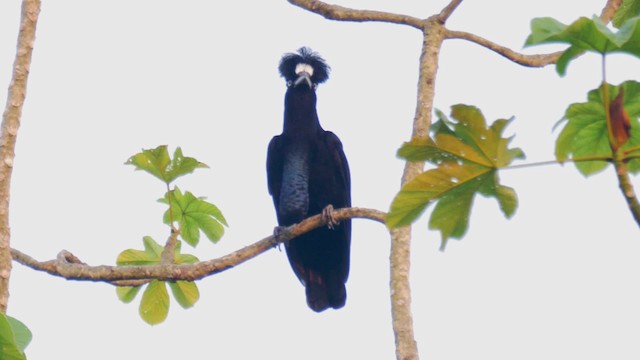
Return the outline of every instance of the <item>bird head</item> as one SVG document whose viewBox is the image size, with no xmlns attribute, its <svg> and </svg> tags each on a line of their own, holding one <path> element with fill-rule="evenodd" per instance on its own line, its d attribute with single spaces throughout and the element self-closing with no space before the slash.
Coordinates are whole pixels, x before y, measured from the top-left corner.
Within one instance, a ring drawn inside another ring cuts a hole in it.
<svg viewBox="0 0 640 360">
<path fill-rule="evenodd" d="M 329 75 L 330 68 L 322 57 L 318 53 L 314 52 L 308 47 L 302 47 L 295 53 L 288 53 L 283 56 L 280 62 L 279 69 L 281 76 L 285 78 L 288 87 L 297 87 L 301 85 L 305 85 L 311 89 L 315 89 L 317 85 L 327 80 Z"/>
</svg>

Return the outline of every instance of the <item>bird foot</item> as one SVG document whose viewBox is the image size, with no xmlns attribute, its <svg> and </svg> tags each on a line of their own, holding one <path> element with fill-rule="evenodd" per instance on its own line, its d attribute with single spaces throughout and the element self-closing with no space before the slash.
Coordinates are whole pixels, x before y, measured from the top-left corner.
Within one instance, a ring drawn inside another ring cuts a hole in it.
<svg viewBox="0 0 640 360">
<path fill-rule="evenodd" d="M 322 217 L 323 221 L 324 221 L 329 229 L 333 230 L 335 226 L 341 224 L 334 217 L 333 212 L 334 214 L 334 209 L 332 205 L 328 204 L 322 211 Z"/>
<path fill-rule="evenodd" d="M 278 240 L 279 240 L 280 237 L 288 232 L 286 226 L 276 226 L 273 231 L 273 235 L 277 241 Z M 280 244 L 281 246 L 281 242 L 278 241 L 278 243 L 274 246 L 280 251 L 281 251 Z"/>
</svg>

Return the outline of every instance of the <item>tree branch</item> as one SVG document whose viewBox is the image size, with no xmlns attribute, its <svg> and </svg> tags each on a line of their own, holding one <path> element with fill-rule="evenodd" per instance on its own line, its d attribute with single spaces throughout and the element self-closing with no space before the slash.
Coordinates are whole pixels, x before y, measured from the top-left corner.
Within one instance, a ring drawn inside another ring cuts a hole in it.
<svg viewBox="0 0 640 360">
<path fill-rule="evenodd" d="M 392 315 L 396 347 L 396 359 L 409 360 L 419 359 L 419 355 L 413 331 L 413 321 L 411 309 L 411 291 L 409 279 L 410 271 L 411 227 L 407 226 L 392 231 L 391 254 L 391 283 Z M 441 17 L 437 15 L 428 19 L 423 29 L 423 44 L 420 61 L 417 102 L 412 131 L 412 139 L 423 139 L 428 137 L 432 117 L 436 78 L 440 49 L 445 36 L 445 30 Z M 407 162 L 403 172 L 401 183 L 405 184 L 423 171 L 424 162 Z"/>
<path fill-rule="evenodd" d="M 352 9 L 336 5 L 327 4 L 321 1 L 313 0 L 287 0 L 292 4 L 322 16 L 330 20 L 361 22 L 383 22 L 407 25 L 422 30 L 425 21 L 411 16 L 377 11 Z"/>
<path fill-rule="evenodd" d="M 462 2 L 462 0 L 452 0 L 440 13 L 438 16 L 440 23 L 444 24 L 452 14 L 455 10 Z"/>
<path fill-rule="evenodd" d="M 488 49 L 520 65 L 530 67 L 543 67 L 555 63 L 562 53 L 562 51 L 546 54 L 535 54 L 531 55 L 523 54 L 474 34 L 462 31 L 446 30 L 446 39 L 463 39 L 475 43 Z M 600 19 L 605 23 L 610 22 L 619 7 L 621 0 L 608 0 L 600 15 Z"/>
<path fill-rule="evenodd" d="M 615 14 L 620 6 L 622 2 L 622 0 L 608 0 L 607 3 L 601 12 L 600 18 L 603 22 L 607 23 L 612 20 Z"/>
<path fill-rule="evenodd" d="M 70 280 L 107 282 L 116 285 L 141 285 L 150 279 L 167 280 L 182 280 L 191 281 L 201 279 L 229 269 L 261 254 L 279 244 L 326 224 L 320 215 L 315 215 L 297 224 L 286 228 L 276 239 L 273 235 L 219 258 L 200 262 L 193 264 L 165 264 L 149 266 L 109 266 L 105 265 L 89 266 L 67 251 L 61 251 L 56 260 L 39 261 L 15 249 L 10 249 L 14 260 L 28 267 Z M 374 209 L 356 208 L 344 208 L 335 210 L 334 217 L 338 221 L 350 218 L 364 218 L 384 223 L 385 213 Z"/>
<path fill-rule="evenodd" d="M 7 101 L 1 125 L 0 146 L 0 312 L 6 313 L 9 294 L 9 282 L 11 270 L 10 238 L 9 215 L 10 185 L 15 152 L 15 146 L 22 110 L 26 95 L 27 83 L 35 37 L 36 26 L 40 9 L 40 0 L 23 0 L 21 14 L 21 18 L 16 55 L 14 62 L 12 78 L 8 91 Z"/>
<path fill-rule="evenodd" d="M 520 65 L 531 67 L 542 67 L 556 62 L 562 52 L 558 52 L 547 54 L 538 54 L 528 55 L 517 52 L 506 47 L 495 43 L 480 36 L 468 32 L 460 31 L 446 30 L 446 39 L 463 39 L 477 44 L 495 52 L 500 55 Z"/>
</svg>

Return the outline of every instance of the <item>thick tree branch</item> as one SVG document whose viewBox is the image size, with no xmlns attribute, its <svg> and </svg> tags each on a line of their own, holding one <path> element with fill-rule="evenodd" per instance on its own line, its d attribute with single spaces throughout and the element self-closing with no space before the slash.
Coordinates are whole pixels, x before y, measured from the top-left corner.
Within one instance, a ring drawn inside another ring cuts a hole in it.
<svg viewBox="0 0 640 360">
<path fill-rule="evenodd" d="M 411 16 L 377 11 L 352 9 L 315 0 L 287 0 L 292 4 L 322 16 L 327 19 L 341 21 L 366 22 L 370 21 L 377 22 L 383 22 L 407 25 L 421 30 L 424 26 L 425 21 Z"/>
<path fill-rule="evenodd" d="M 170 280 L 184 280 L 191 281 L 200 279 L 229 269 L 255 257 L 281 243 L 326 224 L 320 215 L 316 215 L 286 229 L 277 239 L 273 236 L 269 236 L 255 243 L 216 259 L 207 260 L 192 264 L 165 264 L 150 266 L 90 266 L 81 262 L 77 257 L 66 251 L 62 251 L 55 260 L 39 261 L 15 249 L 10 249 L 14 260 L 28 267 L 70 280 L 95 281 L 111 283 L 118 285 L 138 285 L 149 279 Z M 356 208 L 335 209 L 335 219 L 339 221 L 350 218 L 365 218 L 384 223 L 385 213 L 374 209 Z"/>
<path fill-rule="evenodd" d="M 12 79 L 9 86 L 7 100 L 1 126 L 0 145 L 0 312 L 5 313 L 8 305 L 9 289 L 9 281 L 11 268 L 9 213 L 10 185 L 15 153 L 15 146 L 22 110 L 26 95 L 27 83 L 35 38 L 36 26 L 40 9 L 40 0 L 24 0 L 22 4 L 21 17 L 16 56 L 14 61 Z"/>
<path fill-rule="evenodd" d="M 409 360 L 419 359 L 419 355 L 413 331 L 413 321 L 411 309 L 410 266 L 411 234 L 411 227 L 407 226 L 392 231 L 391 260 L 391 284 L 392 314 L 396 347 L 396 359 Z M 433 101 L 435 93 L 435 84 L 440 50 L 445 34 L 445 29 L 439 15 L 428 19 L 423 29 L 423 44 L 420 61 L 417 101 L 412 133 L 412 139 L 427 139 L 433 111 Z M 402 175 L 402 184 L 406 183 L 423 171 L 424 162 L 407 162 Z"/>
</svg>

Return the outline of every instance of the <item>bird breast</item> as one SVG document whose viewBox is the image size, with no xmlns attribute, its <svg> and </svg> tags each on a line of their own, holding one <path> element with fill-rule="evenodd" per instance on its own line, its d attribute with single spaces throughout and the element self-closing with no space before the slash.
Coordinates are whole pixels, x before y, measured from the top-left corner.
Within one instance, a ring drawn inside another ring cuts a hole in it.
<svg viewBox="0 0 640 360">
<path fill-rule="evenodd" d="M 286 153 L 284 163 L 281 189 L 279 202 L 280 206 L 280 217 L 288 223 L 294 223 L 302 220 L 307 216 L 309 207 L 309 152 L 299 148 L 295 148 Z"/>
</svg>

